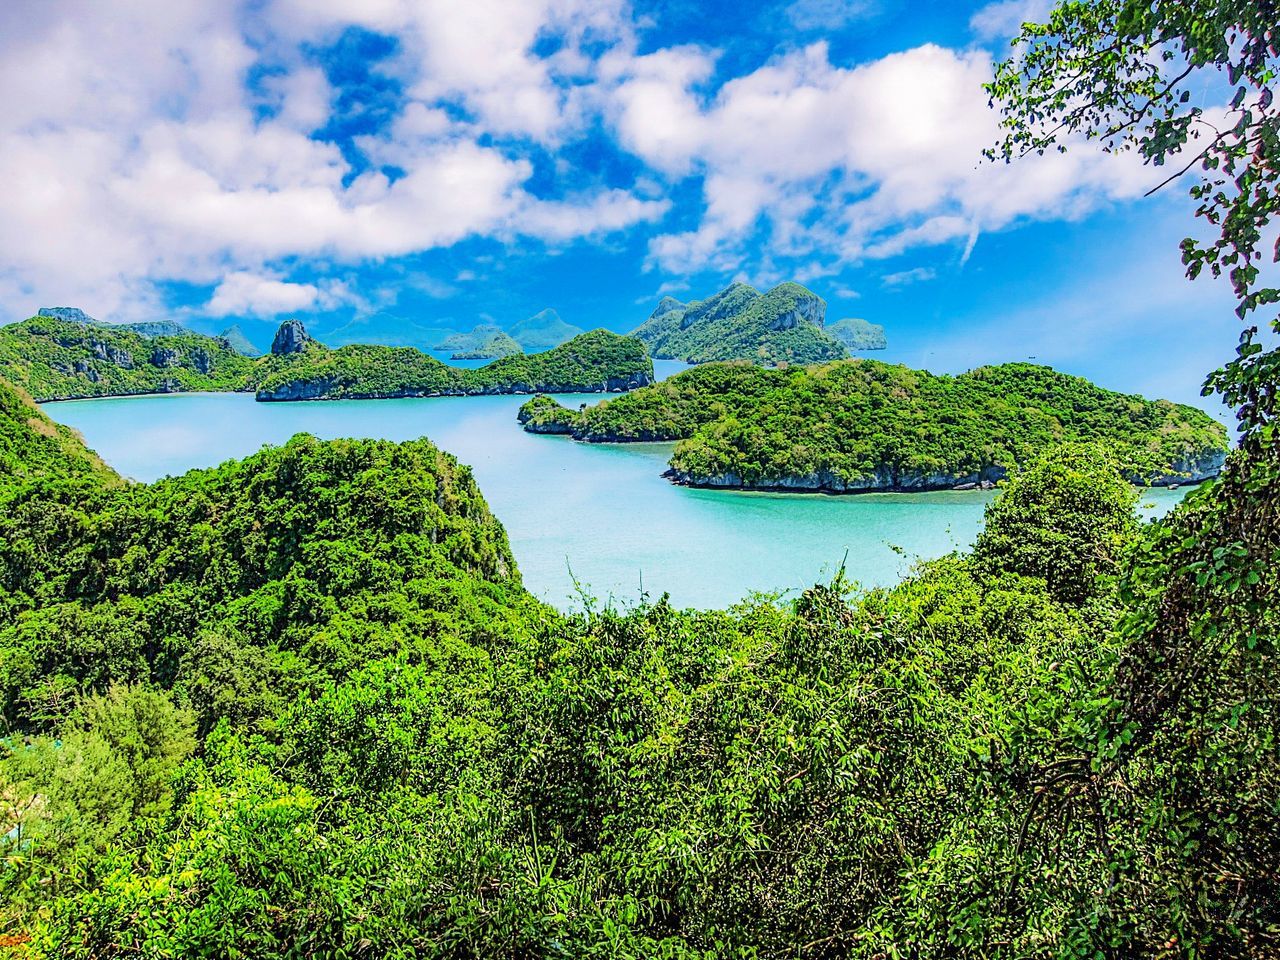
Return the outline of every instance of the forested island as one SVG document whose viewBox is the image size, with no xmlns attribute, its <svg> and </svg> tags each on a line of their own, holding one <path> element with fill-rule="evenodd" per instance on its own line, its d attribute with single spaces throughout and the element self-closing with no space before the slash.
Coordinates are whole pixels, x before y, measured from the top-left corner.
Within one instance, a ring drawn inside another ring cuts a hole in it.
<svg viewBox="0 0 1280 960">
<path fill-rule="evenodd" d="M 0 375 L 39 401 L 194 391 L 254 392 L 259 401 L 509 393 L 621 391 L 653 382 L 652 363 L 639 341 L 601 330 L 583 334 L 557 348 L 535 355 L 515 354 L 473 371 L 452 367 L 414 349 L 357 344 L 330 350 L 311 338 L 296 319 L 281 324 L 269 353 L 258 358 L 243 355 L 244 346 L 227 338 L 204 336 L 177 326 L 112 325 L 68 315 L 39 316 L 0 328 Z"/>
<path fill-rule="evenodd" d="M 1162 485 L 1198 481 L 1217 474 L 1228 450 L 1226 429 L 1202 411 L 1186 406 L 1117 393 L 1043 366 L 1021 363 L 984 367 L 951 378 L 869 360 L 851 360 L 779 371 L 744 363 L 703 365 L 628 395 L 579 410 L 569 410 L 548 397 L 535 397 L 522 407 L 517 417 L 527 431 L 568 435 L 589 442 L 676 441 L 669 476 L 677 482 L 705 487 L 842 493 L 947 489 L 993 484 L 1055 443 L 1106 442 L 1127 478 L 1139 483 Z"/>
<path fill-rule="evenodd" d="M 847 357 L 849 353 L 845 342 L 824 329 L 826 302 L 801 284 L 786 282 L 762 294 L 746 283 L 736 283 L 706 299 L 685 303 L 666 296 L 646 321 L 630 334 L 642 340 L 655 358 L 683 360 L 692 363 L 743 359 L 766 366 L 786 363 L 805 364 Z"/>
<path fill-rule="evenodd" d="M 1278 528 L 1237 513 L 1262 466 L 1244 454 L 1167 520 L 1143 526 L 1134 517 L 1135 492 L 1098 447 L 1051 453 L 1010 480 L 973 552 L 926 564 L 898 587 L 858 595 L 839 579 L 787 603 L 758 598 L 729 611 L 677 611 L 665 602 L 563 616 L 525 593 L 506 537 L 465 467 L 427 442 L 293 440 L 245 459 L 144 486 L 123 481 L 35 407 L 0 383 L 0 828 L 0 932 L 34 956 L 282 955 L 357 954 L 399 942 L 431 957 L 564 955 L 685 960 L 787 955 L 795 943 L 826 943 L 822 956 L 911 945 L 914 956 L 943 958 L 999 938 L 1026 954 L 1115 928 L 1138 955 L 1186 930 L 1225 943 L 1242 934 L 1171 922 L 1169 903 L 1194 897 L 1248 932 L 1265 922 L 1268 846 L 1267 778 L 1276 767 L 1266 722 L 1241 722 L 1259 637 L 1274 636 L 1280 555 Z M 1214 624 L 1213 652 L 1188 674 L 1180 638 L 1197 622 Z M 1222 857 L 1241 865 L 1236 883 L 1217 882 Z M 1101 908 L 1091 891 L 1119 875 Z M 1133 816 L 1092 817 L 1096 804 Z"/>
</svg>

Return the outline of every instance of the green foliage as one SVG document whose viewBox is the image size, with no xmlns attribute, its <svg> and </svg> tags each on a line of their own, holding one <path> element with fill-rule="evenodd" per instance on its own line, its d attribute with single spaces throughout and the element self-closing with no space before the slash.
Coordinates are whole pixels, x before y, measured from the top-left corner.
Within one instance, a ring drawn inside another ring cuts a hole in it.
<svg viewBox="0 0 1280 960">
<path fill-rule="evenodd" d="M 594 392 L 625 389 L 652 381 L 652 363 L 638 340 L 597 329 L 545 353 L 509 355 L 474 371 L 447 366 L 415 349 L 357 345 L 306 354 L 263 380 L 256 394 L 259 400 L 370 398 L 501 393 L 568 392 Z"/>
<path fill-rule="evenodd" d="M 768 370 L 745 364 L 703 366 L 581 412 L 558 410 L 545 397 L 520 412 L 527 430 L 568 433 L 588 441 L 679 440 L 670 463 L 679 479 L 696 484 L 846 491 L 866 489 L 943 487 L 998 478 L 1011 468 L 1028 463 L 1052 445 L 1065 442 L 1105 442 L 1131 480 L 1172 483 L 1189 473 L 1213 471 L 1226 449 L 1226 431 L 1203 412 L 1190 407 L 1112 392 L 1041 366 L 1021 363 L 982 368 L 952 378 L 866 360 L 854 360 L 800 369 Z"/>
<path fill-rule="evenodd" d="M 1228 275 L 1237 299 L 1240 320 L 1280 302 L 1280 289 L 1265 282 L 1261 270 L 1268 225 L 1280 210 L 1280 110 L 1274 94 L 1280 71 L 1280 40 L 1274 3 L 1255 0 L 1206 0 L 1194 3 L 1148 2 L 1144 0 L 1087 0 L 1057 4 L 1044 24 L 1025 23 L 1011 59 L 999 65 L 988 90 L 1003 112 L 1006 138 L 987 155 L 1011 160 L 1028 153 L 1066 149 L 1067 137 L 1081 135 L 1111 151 L 1136 149 L 1151 166 L 1173 168 L 1161 187 L 1199 167 L 1200 176 L 1190 188 L 1196 214 L 1218 231 L 1208 242 L 1190 237 L 1182 242 L 1183 260 L 1192 279 L 1207 270 L 1214 276 Z M 1235 361 L 1210 376 L 1205 391 L 1218 391 L 1237 411 L 1246 444 L 1255 431 L 1266 430 L 1259 443 L 1275 444 L 1280 351 L 1264 349 L 1253 326 L 1244 329 Z M 1231 97 L 1222 118 L 1206 114 L 1202 93 L 1225 80 Z M 1280 246 L 1274 246 L 1270 258 L 1280 263 Z M 1272 316 L 1269 324 L 1280 332 L 1280 316 Z"/>
<path fill-rule="evenodd" d="M 238 353 L 224 340 L 192 333 L 147 335 L 129 327 L 70 322 L 53 318 L 37 317 L 0 328 L 0 376 L 41 400 L 200 390 L 243 390 L 249 387 L 255 368 L 254 362 Z"/>
<path fill-rule="evenodd" d="M 862 594 L 839 578 L 788 603 L 760 597 L 726 611 L 676 611 L 663 599 L 632 609 L 558 615 L 522 591 L 504 535 L 465 468 L 427 443 L 295 440 L 247 459 L 146 486 L 109 482 L 69 434 L 47 445 L 31 406 L 0 387 L 0 427 L 11 466 L 0 478 L 0 828 L 0 933 L 37 957 L 583 957 L 590 958 L 1266 956 L 1280 948 L 1280 725 L 1276 639 L 1280 632 L 1280 468 L 1275 451 L 1233 453 L 1225 474 L 1160 523 L 1139 527 L 1116 463 L 1093 450 L 1069 449 L 1022 470 L 1002 492 L 975 554 L 928 562 L 897 587 Z M 762 409 L 803 372 L 715 365 L 686 374 L 699 384 L 742 382 Z M 1062 380 L 1035 367 L 975 372 L 976 385 L 996 395 L 1052 397 Z M 1138 423 L 1146 406 L 1078 389 L 1078 424 L 1123 409 Z M 531 416 L 553 415 L 546 397 L 533 399 Z M 882 401 L 910 381 L 889 379 Z M 694 401 L 675 412 L 696 422 Z"/>
<path fill-rule="evenodd" d="M 745 283 L 736 283 L 712 297 L 685 305 L 666 297 L 652 316 L 631 334 L 643 340 L 654 357 L 685 360 L 696 364 L 711 361 L 744 360 L 766 365 L 815 363 L 848 356 L 844 344 L 822 328 L 826 304 L 810 291 L 796 283 L 780 284 L 763 295 Z"/>
<path fill-rule="evenodd" d="M 1123 552 L 1136 535 L 1135 509 L 1139 495 L 1122 477 L 1115 461 L 1098 448 L 1060 448 L 1014 476 L 1001 496 L 987 508 L 984 527 L 973 549 L 974 561 L 995 571 L 1005 571 L 1044 580 L 1050 593 L 1063 601 L 1081 602 L 1095 591 L 1099 576 L 1117 574 Z"/>
</svg>

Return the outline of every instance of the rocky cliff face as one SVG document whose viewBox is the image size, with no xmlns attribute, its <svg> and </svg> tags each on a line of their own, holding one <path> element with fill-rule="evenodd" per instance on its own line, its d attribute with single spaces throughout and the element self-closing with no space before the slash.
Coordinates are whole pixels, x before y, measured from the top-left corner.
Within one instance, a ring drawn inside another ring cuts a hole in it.
<svg viewBox="0 0 1280 960">
<path fill-rule="evenodd" d="M 295 319 L 291 319 L 282 323 L 274 337 L 271 349 L 272 355 L 279 356 L 300 353 L 304 351 L 311 340 L 301 322 Z"/>
<path fill-rule="evenodd" d="M 748 483 L 739 475 L 731 472 L 710 476 L 697 476 L 670 468 L 664 475 L 675 483 L 692 487 L 762 491 L 794 491 L 840 493 L 891 492 L 922 492 L 948 490 L 990 489 L 1007 477 L 1006 468 L 999 466 L 988 466 L 979 472 L 961 475 L 899 471 L 884 466 L 869 476 L 846 479 L 825 471 Z M 1130 482 L 1156 487 L 1196 483 L 1218 476 L 1225 461 L 1225 453 L 1208 452 L 1202 455 L 1188 457 L 1174 464 L 1169 472 L 1155 477 L 1127 476 Z"/>
<path fill-rule="evenodd" d="M 88 324 L 93 324 L 97 322 L 94 318 L 86 314 L 82 309 L 73 307 L 40 307 L 36 316 L 58 319 L 69 322 Z"/>
</svg>

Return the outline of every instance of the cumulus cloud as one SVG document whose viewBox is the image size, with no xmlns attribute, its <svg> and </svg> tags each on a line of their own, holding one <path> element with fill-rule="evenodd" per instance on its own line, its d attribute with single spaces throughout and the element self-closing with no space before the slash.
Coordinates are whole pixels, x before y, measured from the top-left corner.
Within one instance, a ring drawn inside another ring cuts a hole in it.
<svg viewBox="0 0 1280 960">
<path fill-rule="evenodd" d="M 467 0 L 159 0 L 7 0 L 0 16 L 0 295 L 8 301 L 80 301 L 96 313 L 121 316 L 156 308 L 166 280 L 216 286 L 209 311 L 276 310 L 348 301 L 299 274 L 318 263 L 329 272 L 485 237 L 561 244 L 660 223 L 690 183 L 700 202 L 649 240 L 649 264 L 676 278 L 707 268 L 762 277 L 830 275 L 846 263 L 886 258 L 938 243 L 971 247 L 980 234 L 1030 218 L 1081 217 L 1099 204 L 1141 193 L 1150 178 L 1133 156 L 1109 157 L 1088 149 L 1008 167 L 977 162 L 997 133 L 980 86 L 990 75 L 990 52 L 925 45 L 860 64 L 835 64 L 824 42 L 794 49 L 742 75 L 725 77 L 717 52 L 694 44 L 646 49 L 625 0 Z M 387 123 L 342 145 L 319 138 L 341 99 L 313 55 L 356 27 L 394 38 L 384 68 L 399 90 Z M 608 149 L 640 160 L 633 186 L 605 184 L 574 166 L 575 147 L 604 130 Z M 972 28 L 979 37 L 996 36 L 1036 7 L 1036 0 L 1003 0 L 975 14 Z M 868 4 L 800 0 L 789 9 L 807 22 L 870 11 Z"/>
<path fill-rule="evenodd" d="M 484 4 L 356 3 L 256 4 L 212 1 L 123 0 L 108 6 L 81 0 L 11 0 L 0 15 L 0 178 L 0 291 L 17 299 L 80 299 L 106 315 L 137 304 L 147 282 L 176 279 L 205 284 L 276 259 L 317 257 L 351 263 L 447 246 L 469 236 L 532 237 L 557 242 L 622 228 L 663 215 L 667 202 L 609 189 L 542 201 L 527 189 L 532 168 L 526 157 L 492 143 L 495 131 L 548 136 L 566 106 L 555 77 L 587 68 L 573 54 L 573 44 L 612 29 L 617 14 L 596 3 Z M 456 95 L 475 110 L 475 118 L 454 120 L 439 106 L 411 98 L 392 126 L 366 143 L 375 160 L 396 165 L 395 177 L 372 168 L 357 176 L 337 145 L 310 138 L 329 116 L 334 93 L 321 70 L 303 60 L 300 44 L 322 42 L 350 24 L 404 33 L 417 97 Z M 538 58 L 529 51 L 541 31 L 553 26 L 567 39 L 558 53 Z M 285 29 L 268 42 L 249 40 L 244 29 L 252 12 Z M 266 51 L 284 63 L 250 91 L 250 73 Z M 440 33 L 447 20 L 454 41 L 466 33 L 470 47 L 449 46 Z M 234 285 L 213 301 L 216 310 L 233 301 Z M 497 96 L 514 87 L 528 88 L 531 98 Z"/>
<path fill-rule="evenodd" d="M 694 230 L 654 237 L 650 247 L 652 263 L 671 273 L 730 267 L 742 259 L 744 246 L 765 225 L 770 251 L 783 256 L 831 257 L 841 262 L 894 256 L 911 248 L 973 237 L 979 229 L 1001 229 L 1022 218 L 1077 217 L 1107 200 L 1140 195 L 1151 179 L 1135 156 L 1114 157 L 1087 150 L 1039 158 L 1012 167 L 980 163 L 981 150 L 996 140 L 999 132 L 980 85 L 990 78 L 990 54 L 982 50 L 960 51 L 929 44 L 849 68 L 832 64 L 825 43 L 815 43 L 724 84 L 710 99 L 700 96 L 696 83 L 710 71 L 711 55 L 692 51 L 639 58 L 618 74 L 613 118 L 622 141 L 656 167 L 675 173 L 692 170 L 702 173 L 705 214 Z M 666 124 L 647 122 L 653 116 L 666 116 Z"/>
<path fill-rule="evenodd" d="M 279 277 L 257 274 L 247 271 L 237 271 L 227 276 L 219 283 L 204 311 L 213 316 L 254 316 L 267 319 L 287 313 L 293 313 L 317 307 L 327 309 L 352 299 L 351 293 L 342 282 L 331 281 L 321 285 L 283 281 Z"/>
</svg>

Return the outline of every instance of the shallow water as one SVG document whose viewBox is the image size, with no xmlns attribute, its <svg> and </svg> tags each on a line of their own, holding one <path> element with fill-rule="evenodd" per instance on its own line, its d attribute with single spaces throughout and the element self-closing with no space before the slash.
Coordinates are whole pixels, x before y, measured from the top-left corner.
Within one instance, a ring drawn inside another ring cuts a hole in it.
<svg viewBox="0 0 1280 960">
<path fill-rule="evenodd" d="M 587 445 L 564 438 L 525 434 L 515 422 L 516 409 L 528 398 L 508 396 L 257 404 L 249 394 L 186 394 L 67 402 L 44 405 L 50 416 L 81 431 L 89 445 L 125 476 L 144 481 L 238 458 L 303 431 L 321 438 L 370 437 L 403 440 L 425 436 L 472 467 L 487 501 L 507 530 L 527 588 L 562 609 L 578 605 L 575 579 L 593 596 L 627 602 L 668 593 L 677 606 L 724 607 L 755 591 L 792 593 L 832 576 L 843 563 L 848 577 L 866 586 L 887 585 L 901 578 L 918 560 L 936 557 L 970 544 L 980 528 L 984 507 L 995 495 L 983 491 L 843 496 L 705 491 L 674 486 L 662 478 L 670 444 Z M 1184 489 L 1146 492 L 1147 514 L 1166 511 L 1186 494 Z M 598 402 L 600 395 L 558 397 L 566 405 Z"/>
</svg>

